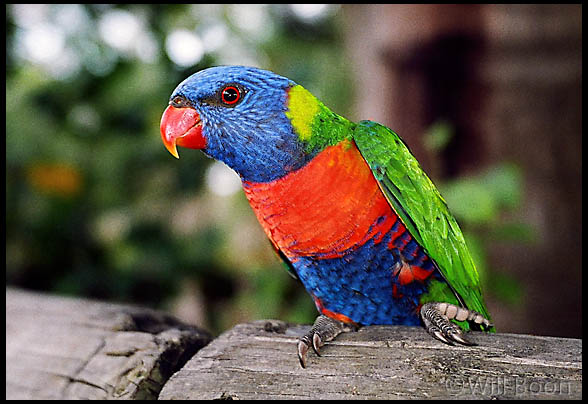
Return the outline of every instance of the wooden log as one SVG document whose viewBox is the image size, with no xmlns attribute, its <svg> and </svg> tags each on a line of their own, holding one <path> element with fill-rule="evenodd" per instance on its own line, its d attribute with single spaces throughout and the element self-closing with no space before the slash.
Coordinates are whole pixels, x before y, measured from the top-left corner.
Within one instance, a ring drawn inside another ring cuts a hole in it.
<svg viewBox="0 0 588 404">
<path fill-rule="evenodd" d="M 471 333 L 466 337 L 480 345 L 471 347 L 449 346 L 432 339 L 421 327 L 389 326 L 374 326 L 366 327 L 357 332 L 344 334 L 322 348 L 320 358 L 310 351 L 306 370 L 300 367 L 296 354 L 297 340 L 310 326 L 295 326 L 272 320 L 265 320 L 237 326 L 220 336 L 200 351 L 166 383 L 160 394 L 159 399 L 374 399 L 408 398 L 412 399 L 499 398 L 543 399 L 548 398 L 580 399 L 582 395 L 582 340 L 575 339 L 509 334 Z"/>
<path fill-rule="evenodd" d="M 144 308 L 97 302 L 81 299 L 52 296 L 11 289 L 6 289 L 6 399 L 104 399 L 111 398 L 134 399 L 157 398 L 163 384 L 199 349 L 210 341 L 210 335 L 196 328 L 184 324 L 167 314 Z"/>
<path fill-rule="evenodd" d="M 296 354 L 296 341 L 309 327 L 268 320 L 239 325 L 223 334 L 196 354 L 170 379 L 171 374 L 211 338 L 207 333 L 181 323 L 169 315 L 148 309 L 6 289 L 7 318 L 6 399 L 107 398 L 134 399 L 146 398 L 179 399 L 307 398 L 312 399 L 368 398 L 373 399 L 402 398 L 582 398 L 582 340 L 510 334 L 471 333 L 467 337 L 480 345 L 474 347 L 448 346 L 434 340 L 419 327 L 379 326 L 365 327 L 358 332 L 345 334 L 323 347 L 320 358 L 310 351 L 307 369 L 300 368 Z"/>
</svg>

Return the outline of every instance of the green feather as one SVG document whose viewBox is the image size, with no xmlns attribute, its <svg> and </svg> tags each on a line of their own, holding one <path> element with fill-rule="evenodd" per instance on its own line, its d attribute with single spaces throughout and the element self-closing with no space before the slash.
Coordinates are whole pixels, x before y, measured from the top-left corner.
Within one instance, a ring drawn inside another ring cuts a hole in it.
<svg viewBox="0 0 588 404">
<path fill-rule="evenodd" d="M 360 121 L 353 131 L 353 138 L 359 149 L 372 171 L 386 197 L 413 237 L 424 249 L 437 266 L 451 288 L 440 282 L 432 282 L 428 293 L 422 296 L 421 302 L 439 301 L 462 305 L 481 314 L 490 320 L 490 316 L 483 301 L 478 273 L 458 224 L 448 209 L 445 201 L 429 178 L 424 172 L 417 161 L 397 134 L 384 126 L 370 121 Z M 465 328 L 469 328 L 467 324 L 459 323 Z"/>
</svg>

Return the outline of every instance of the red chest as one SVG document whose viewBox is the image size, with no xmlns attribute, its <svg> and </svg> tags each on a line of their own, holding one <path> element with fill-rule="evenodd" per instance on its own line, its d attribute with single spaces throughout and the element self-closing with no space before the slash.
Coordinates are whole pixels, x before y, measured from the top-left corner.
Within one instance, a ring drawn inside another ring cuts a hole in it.
<svg viewBox="0 0 588 404">
<path fill-rule="evenodd" d="M 326 148 L 304 167 L 278 180 L 268 183 L 244 183 L 245 193 L 254 211 L 264 230 L 275 246 L 294 262 L 298 256 L 319 255 L 323 258 L 340 257 L 344 251 L 363 245 L 367 240 L 375 237 L 377 243 L 394 224 L 396 217 L 382 193 L 370 169 L 353 142 L 343 141 L 337 145 Z"/>
</svg>

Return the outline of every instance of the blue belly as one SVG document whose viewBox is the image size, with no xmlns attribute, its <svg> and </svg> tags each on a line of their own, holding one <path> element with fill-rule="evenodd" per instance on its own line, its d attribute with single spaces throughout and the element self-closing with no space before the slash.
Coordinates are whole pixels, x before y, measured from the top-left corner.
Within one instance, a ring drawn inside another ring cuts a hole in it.
<svg viewBox="0 0 588 404">
<path fill-rule="evenodd" d="M 299 278 L 307 290 L 313 297 L 319 311 L 323 308 L 331 312 L 344 315 L 356 323 L 364 325 L 386 324 L 397 325 L 419 325 L 420 296 L 427 291 L 428 285 L 433 279 L 445 282 L 435 265 L 406 230 L 399 236 L 396 231 L 400 223 L 399 219 L 383 238 L 374 237 L 361 246 L 347 251 L 339 258 L 322 258 L 318 256 L 300 257 L 293 264 Z M 407 277 L 402 277 L 399 269 L 403 265 L 407 268 L 430 272 L 430 276 L 425 279 L 415 279 L 410 282 L 406 281 Z"/>
</svg>

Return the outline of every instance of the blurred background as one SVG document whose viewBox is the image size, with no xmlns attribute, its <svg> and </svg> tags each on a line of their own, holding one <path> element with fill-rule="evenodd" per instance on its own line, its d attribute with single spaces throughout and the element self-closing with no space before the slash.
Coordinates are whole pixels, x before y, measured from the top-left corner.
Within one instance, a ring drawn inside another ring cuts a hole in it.
<svg viewBox="0 0 588 404">
<path fill-rule="evenodd" d="M 462 226 L 480 272 L 488 306 L 499 331 L 544 335 L 581 337 L 581 221 L 581 156 L 582 5 L 97 5 L 22 5 L 6 6 L 6 285 L 41 291 L 143 305 L 163 309 L 217 334 L 237 323 L 266 317 L 311 324 L 317 312 L 302 286 L 287 274 L 248 205 L 236 174 L 198 152 L 184 149 L 176 161 L 161 144 L 158 121 L 176 84 L 195 71 L 219 64 L 253 65 L 283 74 L 306 87 L 334 111 L 353 120 L 370 119 L 384 123 L 401 135 L 441 191 Z"/>
</svg>

